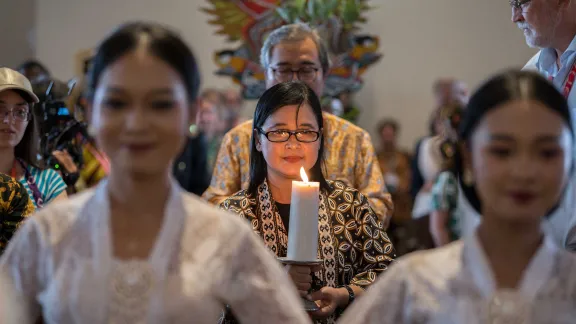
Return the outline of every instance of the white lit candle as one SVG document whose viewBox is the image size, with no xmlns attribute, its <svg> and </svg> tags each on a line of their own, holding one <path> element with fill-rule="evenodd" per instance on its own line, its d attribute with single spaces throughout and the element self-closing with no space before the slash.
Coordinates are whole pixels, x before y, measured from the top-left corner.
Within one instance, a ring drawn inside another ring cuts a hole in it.
<svg viewBox="0 0 576 324">
<path fill-rule="evenodd" d="M 318 237 L 319 192 L 319 182 L 309 182 L 305 171 L 302 167 L 300 171 L 303 181 L 292 181 L 292 191 L 290 213 L 287 259 L 297 261 L 317 261 Z"/>
</svg>

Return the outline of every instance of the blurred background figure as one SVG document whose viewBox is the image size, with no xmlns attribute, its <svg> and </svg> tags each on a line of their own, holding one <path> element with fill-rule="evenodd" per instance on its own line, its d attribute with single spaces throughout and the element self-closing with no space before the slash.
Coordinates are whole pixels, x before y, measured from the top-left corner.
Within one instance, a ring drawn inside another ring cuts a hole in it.
<svg viewBox="0 0 576 324">
<path fill-rule="evenodd" d="M 465 83 L 459 80 L 452 78 L 439 78 L 433 85 L 433 89 L 436 106 L 438 107 L 454 102 L 465 105 L 468 102 L 469 92 L 468 88 Z"/>
<path fill-rule="evenodd" d="M 394 210 L 388 232 L 396 248 L 397 255 L 403 255 L 409 251 L 411 242 L 406 224 L 411 220 L 412 198 L 410 194 L 411 172 L 411 154 L 399 148 L 397 143 L 400 130 L 400 127 L 397 121 L 391 118 L 388 118 L 381 121 L 376 129 L 380 140 L 380 146 L 377 152 L 377 158 L 385 180 L 386 186 L 392 197 L 394 204 Z"/>
<path fill-rule="evenodd" d="M 207 173 L 212 174 L 216 161 L 217 156 L 222 140 L 227 128 L 225 116 L 226 113 L 222 101 L 220 104 L 210 100 L 209 97 L 201 97 L 200 99 L 196 116 L 197 131 L 199 136 L 206 142 L 207 168 Z"/>
<path fill-rule="evenodd" d="M 51 78 L 51 75 L 49 71 L 43 64 L 38 61 L 34 60 L 29 60 L 22 63 L 16 70 L 25 76 L 25 77 L 29 79 L 32 84 L 42 82 Z"/>
<path fill-rule="evenodd" d="M 460 151 L 464 144 L 460 143 L 458 131 L 465 107 L 457 103 L 453 103 L 441 111 L 441 119 L 445 125 L 443 132 L 438 136 L 442 139 L 440 148 L 440 152 L 443 159 L 441 171 L 433 185 L 432 190 L 432 211 L 430 217 L 430 231 L 436 247 L 442 246 L 460 238 L 461 234 L 460 227 L 460 216 L 462 209 L 457 207 L 463 203 L 459 197 L 457 168 L 463 163 Z M 469 175 L 465 174 L 464 182 L 470 182 Z"/>
<path fill-rule="evenodd" d="M 354 100 L 354 94 L 349 90 L 344 90 L 338 95 L 336 99 L 340 101 L 342 109 L 342 115 L 338 115 L 342 118 L 356 124 L 361 111 L 357 105 Z"/>
<path fill-rule="evenodd" d="M 223 101 L 225 128 L 224 133 L 233 128 L 248 119 L 241 117 L 244 104 L 243 99 L 239 90 L 233 88 L 229 88 L 223 91 L 224 103 Z"/>
<path fill-rule="evenodd" d="M 392 195 L 395 207 L 392 221 L 398 224 L 403 223 L 410 218 L 412 204 L 412 200 L 410 194 L 411 170 L 410 171 L 411 156 L 409 153 L 399 148 L 397 144 L 400 127 L 396 120 L 389 118 L 381 121 L 378 126 L 377 130 L 380 137 L 380 147 L 377 153 L 378 159 L 385 181 L 388 190 Z"/>
</svg>

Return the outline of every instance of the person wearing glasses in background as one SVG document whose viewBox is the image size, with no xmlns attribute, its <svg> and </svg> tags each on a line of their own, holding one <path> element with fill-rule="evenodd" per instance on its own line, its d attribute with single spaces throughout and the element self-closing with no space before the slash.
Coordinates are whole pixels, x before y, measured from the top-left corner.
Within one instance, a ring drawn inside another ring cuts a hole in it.
<svg viewBox="0 0 576 324">
<path fill-rule="evenodd" d="M 560 89 L 567 99 L 571 109 L 576 108 L 576 91 L 571 91 L 576 75 L 576 1 L 570 0 L 509 0 L 512 8 L 512 20 L 523 32 L 528 46 L 542 49 L 525 65 L 524 70 L 536 70 L 553 82 L 556 87 Z"/>
<path fill-rule="evenodd" d="M 240 191 L 223 202 L 220 207 L 238 214 L 250 221 L 253 231 L 262 237 L 265 245 L 278 257 L 286 257 L 290 217 L 292 180 L 300 180 L 300 168 L 304 169 L 311 179 L 320 184 L 320 199 L 318 215 L 319 242 L 318 254 L 323 263 L 320 267 L 287 265 L 286 269 L 300 293 L 318 304 L 320 311 L 310 313 L 317 323 L 333 323 L 340 313 L 371 285 L 380 273 L 384 272 L 395 256 L 394 248 L 381 223 L 363 194 L 339 180 L 327 180 L 322 172 L 324 143 L 333 140 L 322 135 L 324 123 L 320 101 L 312 89 L 300 81 L 277 84 L 267 90 L 259 100 L 254 114 L 253 129 L 250 146 L 250 181 L 247 189 Z M 313 292 L 309 295 L 310 288 Z"/>
<path fill-rule="evenodd" d="M 391 198 L 386 189 L 384 181 L 369 134 L 364 130 L 325 111 L 322 115 L 324 124 L 323 134 L 327 139 L 324 149 L 325 153 L 326 178 L 332 180 L 341 180 L 347 185 L 357 189 L 368 198 L 371 206 L 383 221 L 386 228 L 393 209 Z M 279 83 L 298 79 L 310 86 L 318 97 L 322 95 L 325 77 L 330 67 L 327 49 L 318 35 L 318 33 L 305 24 L 293 24 L 283 26 L 273 31 L 267 38 L 261 50 L 261 64 L 265 71 L 267 89 Z M 210 186 L 203 197 L 214 204 L 218 204 L 241 189 L 248 189 L 250 177 L 249 167 L 250 141 L 254 128 L 251 121 L 247 121 L 229 131 L 223 139 Z"/>
<path fill-rule="evenodd" d="M 576 106 L 576 91 L 572 89 L 576 78 L 576 1 L 572 0 L 510 0 L 512 14 L 511 19 L 523 32 L 528 46 L 541 49 L 524 67 L 523 70 L 537 71 L 554 84 L 566 98 L 574 117 Z M 554 220 L 545 226 L 549 232 L 553 234 L 554 239 L 558 245 L 563 246 L 572 251 L 576 251 L 576 175 L 574 175 L 561 203 L 555 214 L 549 219 Z M 576 119 L 571 121 L 576 127 Z"/>
<path fill-rule="evenodd" d="M 20 73 L 8 68 L 0 68 L 0 172 L 8 175 L 16 179 L 23 184 L 37 209 L 54 200 L 67 198 L 66 185 L 62 178 L 54 169 L 44 169 L 39 165 L 37 157 L 37 144 L 38 138 L 37 127 L 33 110 L 34 104 L 39 102 L 38 98 L 34 93 L 28 79 Z"/>
</svg>

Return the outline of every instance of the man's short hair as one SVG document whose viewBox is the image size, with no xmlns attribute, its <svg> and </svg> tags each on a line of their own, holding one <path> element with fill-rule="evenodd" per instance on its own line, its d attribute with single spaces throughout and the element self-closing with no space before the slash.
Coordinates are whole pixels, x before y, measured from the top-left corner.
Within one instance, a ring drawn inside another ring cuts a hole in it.
<svg viewBox="0 0 576 324">
<path fill-rule="evenodd" d="M 272 48 L 277 45 L 283 42 L 294 42 L 303 41 L 309 38 L 313 40 L 317 47 L 319 54 L 319 58 L 323 74 L 326 75 L 330 68 L 330 61 L 327 47 L 319 35 L 317 31 L 308 25 L 303 23 L 296 23 L 294 24 L 284 25 L 272 31 L 263 44 L 260 55 L 260 63 L 265 70 L 269 67 Z"/>
</svg>

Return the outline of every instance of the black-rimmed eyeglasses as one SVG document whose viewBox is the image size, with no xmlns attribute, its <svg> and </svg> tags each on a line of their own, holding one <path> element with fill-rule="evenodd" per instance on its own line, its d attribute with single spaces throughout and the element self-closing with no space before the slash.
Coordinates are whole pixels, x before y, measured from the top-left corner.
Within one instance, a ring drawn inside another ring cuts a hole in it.
<svg viewBox="0 0 576 324">
<path fill-rule="evenodd" d="M 315 81 L 318 73 L 319 69 L 314 67 L 304 67 L 297 70 L 292 69 L 287 67 L 280 67 L 276 68 L 271 68 L 275 79 L 279 82 L 288 82 L 293 80 L 295 73 L 299 81 L 306 82 L 311 82 Z"/>
<path fill-rule="evenodd" d="M 308 143 L 314 142 L 318 140 L 320 136 L 320 132 L 309 130 L 300 130 L 296 131 L 282 130 L 278 130 L 270 131 L 266 132 L 260 128 L 255 128 L 258 133 L 262 134 L 271 142 L 276 142 L 274 143 L 283 142 L 287 142 L 293 134 L 297 141 L 301 142 Z"/>
</svg>

